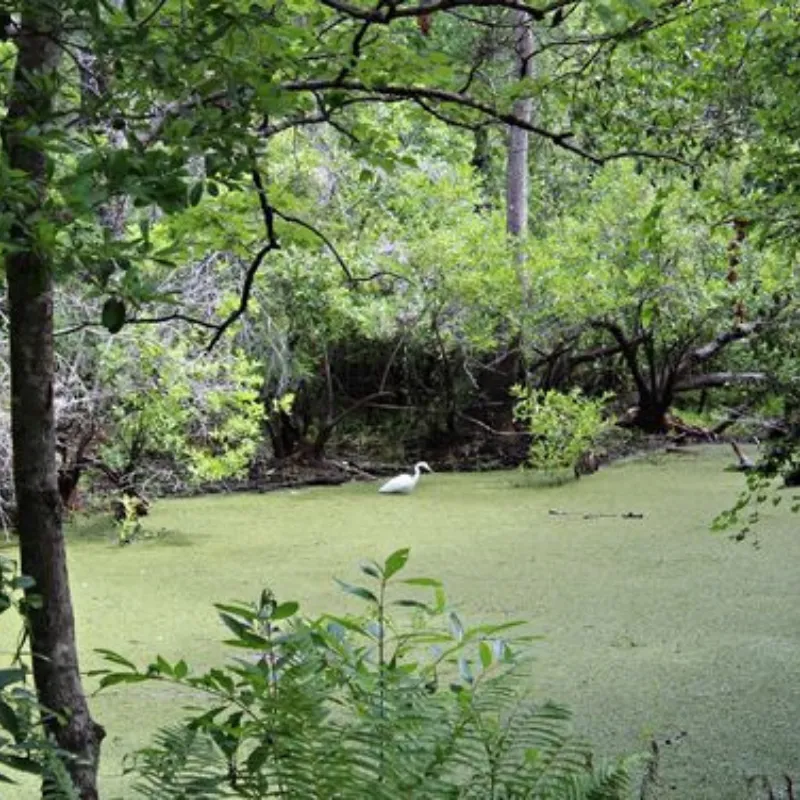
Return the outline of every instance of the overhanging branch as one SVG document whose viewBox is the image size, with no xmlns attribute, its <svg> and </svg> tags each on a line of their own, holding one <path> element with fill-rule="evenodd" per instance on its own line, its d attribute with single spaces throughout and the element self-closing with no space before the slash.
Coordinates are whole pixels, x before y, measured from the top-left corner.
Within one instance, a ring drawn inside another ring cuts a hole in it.
<svg viewBox="0 0 800 800">
<path fill-rule="evenodd" d="M 210 352 L 229 328 L 244 314 L 247 309 L 255 277 L 264 259 L 269 252 L 279 249 L 280 245 L 276 236 L 274 228 L 274 210 L 269 203 L 261 175 L 257 167 L 253 167 L 251 175 L 258 197 L 267 236 L 267 242 L 257 253 L 251 262 L 246 272 L 240 295 L 239 303 L 236 309 L 219 325 L 206 348 L 206 352 Z"/>
<path fill-rule="evenodd" d="M 523 129 L 551 142 L 556 146 L 601 166 L 611 160 L 632 157 L 667 160 L 689 167 L 689 162 L 674 154 L 642 150 L 623 150 L 604 155 L 592 153 L 574 142 L 574 134 L 570 131 L 552 131 L 518 117 L 511 112 L 505 111 L 469 95 L 435 87 L 405 85 L 386 83 L 367 84 L 355 79 L 320 78 L 316 79 L 286 81 L 279 87 L 284 91 L 301 93 L 306 92 L 314 94 L 327 91 L 346 91 L 369 94 L 382 102 L 393 100 L 406 100 L 421 105 L 435 103 L 455 106 L 475 112 L 496 122 Z M 465 128 L 469 123 L 462 123 Z"/>
<path fill-rule="evenodd" d="M 706 362 L 712 359 L 731 343 L 741 340 L 761 331 L 765 325 L 764 321 L 760 320 L 749 323 L 742 323 L 730 330 L 722 333 L 709 342 L 696 348 L 687 355 L 685 368 Z"/>
<path fill-rule="evenodd" d="M 684 392 L 712 388 L 720 388 L 732 385 L 738 385 L 752 383 L 762 383 L 768 380 L 767 374 L 762 372 L 737 372 L 721 371 L 684 377 L 676 383 L 673 389 L 674 392 Z"/>
</svg>

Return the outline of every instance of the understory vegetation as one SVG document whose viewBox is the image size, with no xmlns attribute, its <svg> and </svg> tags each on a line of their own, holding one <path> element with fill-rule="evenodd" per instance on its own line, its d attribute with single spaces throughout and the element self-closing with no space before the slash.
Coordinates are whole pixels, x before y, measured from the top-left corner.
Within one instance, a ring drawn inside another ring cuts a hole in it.
<svg viewBox="0 0 800 800">
<path fill-rule="evenodd" d="M 392 553 L 382 565 L 370 561 L 360 567 L 368 585 L 340 584 L 343 590 L 367 604 L 363 614 L 302 619 L 296 602 L 280 602 L 266 589 L 255 604 L 217 605 L 222 621 L 234 635 L 225 642 L 243 653 L 230 664 L 195 675 L 183 660 L 171 664 L 161 657 L 142 670 L 115 652 L 102 653 L 111 667 L 100 671 L 100 688 L 156 680 L 188 688 L 201 697 L 199 711 L 182 725 L 162 729 L 151 746 L 139 752 L 133 764 L 138 789 L 144 797 L 380 797 L 417 796 L 454 797 L 623 798 L 631 784 L 624 762 L 594 768 L 590 749 L 568 735 L 568 711 L 551 703 L 538 704 L 525 692 L 517 650 L 527 639 L 513 633 L 520 623 L 466 627 L 456 612 L 449 609 L 441 582 L 428 577 L 399 578 L 410 554 L 406 548 Z M 414 587 L 427 588 L 433 595 L 428 602 L 406 594 Z M 418 612 L 411 620 L 398 621 L 400 608 Z"/>
</svg>

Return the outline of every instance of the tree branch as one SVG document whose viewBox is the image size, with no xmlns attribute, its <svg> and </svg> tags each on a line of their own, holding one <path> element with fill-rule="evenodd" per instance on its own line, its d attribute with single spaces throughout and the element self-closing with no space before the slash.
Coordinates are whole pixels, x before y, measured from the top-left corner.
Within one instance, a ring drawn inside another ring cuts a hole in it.
<svg viewBox="0 0 800 800">
<path fill-rule="evenodd" d="M 284 91 L 316 93 L 322 91 L 340 90 L 369 93 L 384 101 L 391 99 L 404 100 L 417 103 L 431 101 L 454 105 L 477 112 L 497 122 L 523 129 L 552 142 L 556 146 L 568 151 L 598 165 L 602 165 L 612 160 L 630 157 L 667 160 L 689 167 L 689 162 L 674 154 L 642 150 L 624 150 L 605 155 L 594 154 L 572 142 L 574 135 L 571 131 L 554 132 L 517 117 L 514 113 L 500 110 L 494 106 L 465 94 L 434 87 L 410 86 L 395 84 L 379 84 L 369 85 L 354 79 L 321 78 L 317 79 L 287 81 L 280 85 Z M 468 127 L 468 123 L 462 123 L 462 127 Z"/>
<path fill-rule="evenodd" d="M 257 167 L 253 167 L 251 175 L 257 193 L 267 235 L 267 242 L 258 252 L 247 269 L 241 291 L 239 305 L 218 327 L 206 348 L 206 352 L 210 352 L 223 336 L 229 327 L 235 323 L 244 313 L 248 306 L 251 293 L 256 274 L 267 254 L 280 248 L 274 229 L 274 210 L 268 200 L 261 175 Z"/>
<path fill-rule="evenodd" d="M 765 325 L 764 321 L 760 320 L 749 323 L 743 323 L 736 326 L 731 330 L 723 332 L 706 344 L 696 348 L 688 354 L 682 367 L 684 369 L 690 366 L 706 362 L 710 360 L 731 343 L 741 340 L 761 331 Z"/>
<path fill-rule="evenodd" d="M 387 24 L 396 19 L 411 18 L 462 7 L 496 7 L 521 11 L 527 14 L 534 20 L 542 20 L 548 13 L 572 4 L 575 0 L 556 0 L 539 8 L 514 0 L 434 0 L 428 3 L 423 2 L 418 5 L 404 6 L 396 2 L 378 5 L 375 9 L 368 9 L 340 0 L 320 0 L 321 4 L 349 17 L 379 24 Z"/>
<path fill-rule="evenodd" d="M 630 371 L 639 393 L 640 397 L 649 396 L 649 391 L 640 370 L 637 359 L 636 352 L 643 339 L 642 334 L 629 339 L 621 327 L 617 323 L 607 320 L 593 320 L 589 324 L 594 328 L 607 331 L 617 342 L 624 359 Z"/>
<path fill-rule="evenodd" d="M 676 392 L 686 392 L 701 389 L 726 387 L 733 384 L 762 383 L 768 380 L 767 374 L 762 372 L 737 372 L 723 371 L 685 377 L 676 383 L 673 389 Z"/>
<path fill-rule="evenodd" d="M 355 284 L 358 280 L 353 275 L 343 258 L 329 238 L 320 230 L 310 223 L 302 219 L 286 213 L 273 209 L 273 214 L 287 223 L 294 224 L 307 230 L 319 238 L 329 250 L 345 274 L 347 279 L 351 284 Z"/>
<path fill-rule="evenodd" d="M 554 132 L 518 118 L 513 113 L 500 111 L 493 106 L 466 95 L 434 87 L 408 86 L 393 84 L 382 84 L 368 85 L 358 80 L 350 79 L 339 80 L 333 79 L 288 80 L 280 86 L 283 90 L 294 92 L 308 92 L 312 93 L 329 90 L 343 90 L 368 93 L 380 96 L 381 100 L 388 98 L 402 99 L 418 103 L 428 101 L 433 101 L 451 104 L 477 112 L 489 117 L 498 122 L 522 128 L 552 142 L 556 145 L 601 166 L 609 158 L 594 155 L 569 141 L 574 137 L 571 132 Z M 645 153 L 641 152 L 637 154 L 645 158 Z M 614 154 L 614 157 L 622 157 L 622 154 Z M 677 157 L 663 156 L 675 160 Z"/>
</svg>

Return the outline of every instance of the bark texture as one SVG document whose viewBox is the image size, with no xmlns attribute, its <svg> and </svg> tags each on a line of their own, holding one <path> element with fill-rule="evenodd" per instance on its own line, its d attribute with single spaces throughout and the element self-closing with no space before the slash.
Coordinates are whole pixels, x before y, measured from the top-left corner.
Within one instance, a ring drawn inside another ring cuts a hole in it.
<svg viewBox="0 0 800 800">
<path fill-rule="evenodd" d="M 40 704 L 45 708 L 44 725 L 60 747 L 70 755 L 67 765 L 81 800 L 97 799 L 97 765 L 103 729 L 92 720 L 81 683 L 63 536 L 55 452 L 53 318 L 53 265 L 36 240 L 36 223 L 42 213 L 47 189 L 47 158 L 43 143 L 33 133 L 47 128 L 51 118 L 55 74 L 60 54 L 57 44 L 64 7 L 58 0 L 43 3 L 33 0 L 23 6 L 17 35 L 18 57 L 8 103 L 8 114 L 2 125 L 2 139 L 9 167 L 26 174 L 28 191 L 14 207 L 15 219 L 11 234 L 16 248 L 6 259 L 8 289 L 14 467 L 22 572 L 35 580 L 34 593 L 42 598 L 42 606 L 30 612 L 30 634 L 34 680 Z"/>
<path fill-rule="evenodd" d="M 528 214 L 528 166 L 529 132 L 523 128 L 510 126 L 507 166 L 507 229 L 509 234 L 516 237 L 523 237 L 527 234 Z M 514 11 L 515 77 L 521 80 L 532 76 L 532 58 L 534 47 L 534 42 L 528 15 L 523 11 Z M 533 104 L 532 98 L 525 97 L 517 100 L 513 107 L 513 115 L 524 122 L 531 123 Z"/>
</svg>

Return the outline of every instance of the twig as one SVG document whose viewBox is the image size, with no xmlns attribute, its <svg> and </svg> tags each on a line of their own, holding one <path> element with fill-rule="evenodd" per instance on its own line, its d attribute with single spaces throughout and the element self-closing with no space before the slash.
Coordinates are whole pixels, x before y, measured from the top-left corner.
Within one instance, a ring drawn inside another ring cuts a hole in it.
<svg viewBox="0 0 800 800">
<path fill-rule="evenodd" d="M 218 327 L 206 348 L 206 352 L 210 352 L 220 340 L 230 326 L 234 324 L 244 313 L 247 309 L 256 274 L 267 254 L 280 248 L 274 229 L 274 210 L 268 200 L 259 169 L 254 166 L 251 172 L 252 179 L 257 192 L 267 235 L 267 242 L 258 252 L 251 262 L 246 272 L 240 295 L 239 305 Z"/>
<path fill-rule="evenodd" d="M 487 424 L 479 420 L 461 412 L 456 412 L 457 417 L 477 426 L 493 435 L 511 437 L 523 437 L 528 435 L 527 433 L 514 431 L 500 431 L 493 428 Z"/>
<path fill-rule="evenodd" d="M 327 236 L 314 225 L 302 219 L 286 213 L 273 209 L 274 215 L 288 223 L 294 224 L 309 231 L 319 238 L 324 243 L 340 266 L 351 284 L 356 283 L 358 279 L 355 278 L 345 261 L 335 246 Z"/>
</svg>

